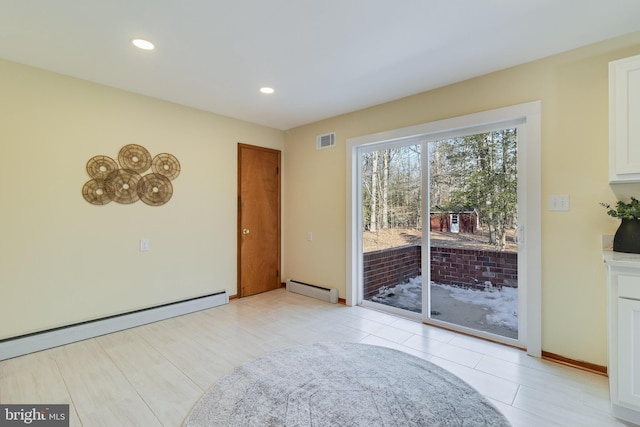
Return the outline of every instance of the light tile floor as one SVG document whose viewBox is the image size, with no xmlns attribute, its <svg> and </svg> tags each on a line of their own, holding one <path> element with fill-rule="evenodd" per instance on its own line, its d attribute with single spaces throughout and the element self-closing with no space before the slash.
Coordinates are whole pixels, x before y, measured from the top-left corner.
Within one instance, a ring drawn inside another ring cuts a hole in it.
<svg viewBox="0 0 640 427">
<path fill-rule="evenodd" d="M 326 341 L 348 341 L 391 347 L 433 362 L 462 378 L 491 400 L 507 417 L 515 427 L 572 426 L 627 426 L 609 415 L 608 381 L 605 377 L 527 356 L 524 352 L 369 309 L 326 303 L 280 290 L 232 301 L 227 305 L 0 362 L 0 403 L 69 403 L 71 407 L 71 426 L 180 426 L 194 404 L 215 381 L 235 367 L 271 351 L 298 345 Z"/>
</svg>

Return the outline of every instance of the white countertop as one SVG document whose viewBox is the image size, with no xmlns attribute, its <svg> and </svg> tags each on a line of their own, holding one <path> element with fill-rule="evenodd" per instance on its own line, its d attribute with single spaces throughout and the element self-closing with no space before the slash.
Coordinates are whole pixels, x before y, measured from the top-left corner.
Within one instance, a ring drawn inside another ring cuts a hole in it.
<svg viewBox="0 0 640 427">
<path fill-rule="evenodd" d="M 608 250 L 602 251 L 604 263 L 611 266 L 627 267 L 631 267 L 640 268 L 640 254 L 636 254 L 616 252 Z"/>
</svg>

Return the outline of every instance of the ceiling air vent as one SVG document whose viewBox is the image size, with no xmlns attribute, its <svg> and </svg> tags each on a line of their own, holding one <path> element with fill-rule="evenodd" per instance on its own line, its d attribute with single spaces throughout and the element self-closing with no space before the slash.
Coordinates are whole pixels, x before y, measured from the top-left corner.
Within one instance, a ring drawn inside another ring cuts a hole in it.
<svg viewBox="0 0 640 427">
<path fill-rule="evenodd" d="M 318 135 L 316 141 L 316 147 L 318 150 L 321 149 L 330 148 L 335 146 L 336 144 L 335 132 L 331 132 L 333 133 L 322 134 L 324 135 Z"/>
</svg>

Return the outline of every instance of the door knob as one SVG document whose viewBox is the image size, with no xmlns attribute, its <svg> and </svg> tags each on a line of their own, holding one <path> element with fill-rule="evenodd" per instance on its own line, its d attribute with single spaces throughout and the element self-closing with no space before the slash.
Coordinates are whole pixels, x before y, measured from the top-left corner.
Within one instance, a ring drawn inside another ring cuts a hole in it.
<svg viewBox="0 0 640 427">
<path fill-rule="evenodd" d="M 248 235 L 250 232 L 250 230 L 245 228 L 245 229 L 242 230 L 242 234 L 244 235 Z"/>
</svg>

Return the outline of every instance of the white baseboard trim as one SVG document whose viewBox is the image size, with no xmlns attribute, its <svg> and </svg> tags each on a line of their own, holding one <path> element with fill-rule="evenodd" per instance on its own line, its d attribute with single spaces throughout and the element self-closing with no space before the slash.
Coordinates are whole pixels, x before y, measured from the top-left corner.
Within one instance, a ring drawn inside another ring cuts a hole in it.
<svg viewBox="0 0 640 427">
<path fill-rule="evenodd" d="M 222 305 L 228 304 L 229 299 L 225 290 L 216 293 L 191 299 L 113 316 L 22 336 L 7 339 L 0 341 L 0 360 L 3 360 L 79 341 L 178 316 Z"/>
</svg>

